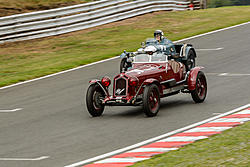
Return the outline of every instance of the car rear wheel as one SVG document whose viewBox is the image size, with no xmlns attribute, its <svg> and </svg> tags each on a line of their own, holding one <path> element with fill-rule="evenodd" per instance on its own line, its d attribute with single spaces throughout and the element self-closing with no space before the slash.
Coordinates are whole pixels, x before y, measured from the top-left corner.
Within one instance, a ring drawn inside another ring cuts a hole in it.
<svg viewBox="0 0 250 167">
<path fill-rule="evenodd" d="M 206 78 L 203 72 L 200 71 L 197 75 L 196 83 L 196 87 L 195 90 L 194 90 L 191 92 L 192 98 L 196 103 L 200 103 L 204 101 L 206 97 L 207 91 L 207 85 Z"/>
<path fill-rule="evenodd" d="M 152 84 L 147 86 L 146 86 L 143 93 L 143 110 L 146 115 L 147 116 L 149 117 L 156 116 L 159 111 L 160 103 L 160 95 L 158 86 L 154 84 Z"/>
<path fill-rule="evenodd" d="M 104 99 L 105 95 L 101 87 L 97 84 L 94 84 L 90 85 L 87 91 L 86 100 L 87 108 L 90 114 L 94 117 L 101 116 L 104 110 L 104 105 L 103 105 L 101 100 Z"/>
</svg>

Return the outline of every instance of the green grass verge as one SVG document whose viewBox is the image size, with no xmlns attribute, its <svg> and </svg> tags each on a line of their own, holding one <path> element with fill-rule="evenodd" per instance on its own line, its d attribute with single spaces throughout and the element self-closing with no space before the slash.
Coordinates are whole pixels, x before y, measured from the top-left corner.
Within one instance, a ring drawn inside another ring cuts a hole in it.
<svg viewBox="0 0 250 167">
<path fill-rule="evenodd" d="M 201 140 L 191 144 L 187 145 L 180 149 L 175 151 L 171 151 L 160 155 L 155 156 L 149 160 L 138 162 L 131 167 L 245 167 L 249 166 L 250 162 L 250 157 L 249 159 L 250 151 L 250 121 L 242 125 L 226 131 L 221 134 L 213 136 L 207 139 Z"/>
<path fill-rule="evenodd" d="M 0 46 L 0 86 L 10 85 L 17 82 L 31 79 L 79 66 L 118 55 L 125 49 L 129 51 L 133 51 L 140 47 L 140 43 L 150 36 L 151 38 L 155 29 L 162 29 L 167 37 L 173 41 L 184 38 L 222 28 L 250 21 L 250 6 L 243 7 L 227 7 L 212 9 L 189 11 L 157 12 L 133 18 L 99 27 L 59 36 L 35 40 L 5 44 Z"/>
</svg>

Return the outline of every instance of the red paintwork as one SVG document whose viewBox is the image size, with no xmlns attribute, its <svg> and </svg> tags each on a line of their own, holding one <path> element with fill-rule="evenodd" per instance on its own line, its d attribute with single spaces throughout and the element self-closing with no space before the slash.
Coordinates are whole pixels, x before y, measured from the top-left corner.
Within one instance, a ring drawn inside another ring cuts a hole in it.
<svg viewBox="0 0 250 167">
<path fill-rule="evenodd" d="M 112 96 L 109 96 L 104 99 L 104 103 L 115 101 L 117 105 L 118 104 L 122 101 L 128 104 L 134 100 L 135 95 L 139 96 L 139 95 L 143 94 L 143 85 L 147 85 L 153 83 L 154 83 L 159 86 L 160 96 L 163 97 L 163 93 L 164 89 L 168 89 L 167 85 L 162 84 L 160 83 L 171 79 L 175 79 L 177 83 L 180 81 L 185 81 L 180 84 L 186 85 L 188 84 L 189 91 L 190 90 L 194 90 L 195 88 L 196 77 L 198 73 L 202 67 L 196 67 L 191 70 L 189 76 L 187 80 L 185 80 L 186 74 L 185 66 L 182 64 L 171 60 L 171 61 L 166 62 L 154 63 L 133 63 L 132 68 L 128 71 L 124 73 L 122 73 L 116 76 L 113 81 L 114 85 L 113 86 L 113 92 Z M 122 77 L 127 80 L 126 83 L 126 95 L 117 95 L 115 94 L 116 84 L 116 80 L 118 79 Z M 138 83 L 137 86 L 130 86 L 130 79 L 134 79 L 132 80 L 138 79 Z M 94 83 L 98 81 L 99 80 L 93 80 L 89 83 Z"/>
<path fill-rule="evenodd" d="M 177 82 L 183 80 L 185 76 L 184 75 L 185 70 L 184 65 L 181 68 L 180 66 L 179 72 L 175 73 L 174 72 L 170 64 L 171 63 L 134 63 L 132 69 L 126 72 L 125 75 L 127 75 L 129 77 L 133 76 L 138 78 L 139 79 L 139 83 L 138 85 L 139 87 L 142 83 L 146 85 L 154 82 L 159 85 L 159 89 L 161 94 L 163 93 L 163 89 L 166 89 L 166 87 L 162 85 L 161 87 L 160 82 L 161 82 L 172 79 L 173 77 L 176 81 Z M 143 93 L 143 89 L 142 89 L 139 94 Z M 131 92 L 132 94 L 134 93 L 132 92 Z M 161 69 L 160 67 L 161 65 Z"/>
<path fill-rule="evenodd" d="M 188 79 L 187 83 L 188 81 L 188 89 L 190 90 L 194 90 L 196 87 L 196 81 L 198 72 L 202 70 L 201 69 L 205 68 L 203 67 L 196 67 L 192 69 L 191 68 L 190 73 Z"/>
</svg>

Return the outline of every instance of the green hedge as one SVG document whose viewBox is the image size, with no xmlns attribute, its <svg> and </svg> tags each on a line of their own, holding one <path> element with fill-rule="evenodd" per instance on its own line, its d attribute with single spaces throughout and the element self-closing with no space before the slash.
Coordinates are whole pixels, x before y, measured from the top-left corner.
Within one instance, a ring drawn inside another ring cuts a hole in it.
<svg viewBox="0 0 250 167">
<path fill-rule="evenodd" d="M 208 0 L 208 7 L 211 8 L 226 6 L 231 6 L 246 5 L 250 5 L 250 0 Z"/>
</svg>

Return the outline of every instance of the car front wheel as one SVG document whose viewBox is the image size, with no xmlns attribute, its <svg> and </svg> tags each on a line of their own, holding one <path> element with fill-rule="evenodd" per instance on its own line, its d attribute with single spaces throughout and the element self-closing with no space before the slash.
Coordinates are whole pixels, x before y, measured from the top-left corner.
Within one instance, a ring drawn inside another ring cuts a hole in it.
<svg viewBox="0 0 250 167">
<path fill-rule="evenodd" d="M 147 85 L 144 90 L 143 95 L 143 110 L 146 115 L 146 116 L 151 117 L 156 116 L 159 111 L 160 103 L 160 95 L 158 86 L 154 84 L 150 84 L 152 85 Z"/>
<path fill-rule="evenodd" d="M 104 99 L 105 95 L 101 87 L 97 84 L 94 84 L 90 85 L 87 91 L 86 100 L 87 108 L 90 114 L 94 117 L 101 116 L 104 110 L 104 105 L 103 105 L 101 100 Z"/>
</svg>

